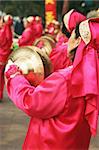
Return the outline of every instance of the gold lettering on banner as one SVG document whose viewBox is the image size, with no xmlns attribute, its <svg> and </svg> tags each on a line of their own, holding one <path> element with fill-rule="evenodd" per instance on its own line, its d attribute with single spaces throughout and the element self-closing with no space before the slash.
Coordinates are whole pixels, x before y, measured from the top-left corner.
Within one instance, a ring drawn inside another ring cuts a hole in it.
<svg viewBox="0 0 99 150">
<path fill-rule="evenodd" d="M 45 0 L 45 4 L 54 4 L 54 1 L 56 0 Z"/>
<path fill-rule="evenodd" d="M 50 22 L 54 19 L 53 12 L 49 11 L 51 12 L 46 12 L 46 16 L 47 22 Z"/>
</svg>

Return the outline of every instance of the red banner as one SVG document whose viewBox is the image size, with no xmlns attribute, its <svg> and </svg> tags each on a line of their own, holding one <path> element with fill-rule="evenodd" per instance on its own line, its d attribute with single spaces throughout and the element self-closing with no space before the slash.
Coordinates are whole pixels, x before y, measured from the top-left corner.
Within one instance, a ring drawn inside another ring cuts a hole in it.
<svg viewBox="0 0 99 150">
<path fill-rule="evenodd" d="M 55 18 L 55 21 L 57 17 L 56 16 L 56 1 L 58 0 L 45 0 L 45 17 L 46 25 L 48 25 L 51 21 L 52 23 L 52 19 L 53 21 Z"/>
</svg>

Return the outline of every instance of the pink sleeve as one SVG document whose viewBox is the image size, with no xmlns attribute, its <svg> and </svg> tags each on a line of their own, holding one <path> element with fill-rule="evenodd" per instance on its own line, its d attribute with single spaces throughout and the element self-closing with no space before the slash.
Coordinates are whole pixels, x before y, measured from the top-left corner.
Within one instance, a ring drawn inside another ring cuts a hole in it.
<svg viewBox="0 0 99 150">
<path fill-rule="evenodd" d="M 6 32 L 5 27 L 1 29 L 0 30 L 0 47 L 2 47 L 7 43 Z"/>
<path fill-rule="evenodd" d="M 26 113 L 30 116 L 38 117 L 44 119 L 55 116 L 62 112 L 63 109 L 65 105 L 67 97 L 67 85 L 65 79 L 60 73 L 56 72 L 57 73 L 54 73 L 44 80 L 41 85 L 37 86 L 36 88 L 30 85 L 26 79 L 22 75 L 18 75 L 14 78 L 9 80 L 7 84 L 7 88 L 8 94 L 11 99 L 15 104 L 15 105 Z"/>
<path fill-rule="evenodd" d="M 54 71 L 58 71 L 57 70 L 65 68 L 69 66 L 70 65 L 71 65 L 70 59 L 67 57 L 67 44 L 63 45 L 57 47 L 53 49 L 50 55 L 50 59 L 53 65 Z"/>
<path fill-rule="evenodd" d="M 9 49 L 11 47 L 12 43 L 12 32 L 11 28 L 7 23 L 6 28 L 6 35 L 7 41 L 6 46 L 7 44 L 7 49 Z"/>
<path fill-rule="evenodd" d="M 21 37 L 19 38 L 18 42 L 19 46 L 25 46 L 26 45 L 31 41 L 32 35 L 31 31 L 28 29 L 26 29 L 23 33 Z"/>
</svg>

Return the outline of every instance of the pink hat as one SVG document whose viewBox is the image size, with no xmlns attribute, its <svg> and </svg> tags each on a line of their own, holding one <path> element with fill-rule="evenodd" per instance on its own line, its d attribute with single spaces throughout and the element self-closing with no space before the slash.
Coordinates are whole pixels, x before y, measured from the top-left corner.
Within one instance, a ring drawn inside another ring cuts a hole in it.
<svg viewBox="0 0 99 150">
<path fill-rule="evenodd" d="M 64 15 L 64 20 L 63 18 L 64 22 L 64 23 L 68 31 L 71 33 L 76 26 L 78 24 L 82 21 L 86 20 L 86 17 L 80 13 L 73 9 L 71 10 L 67 13 Z"/>
<path fill-rule="evenodd" d="M 99 108 L 99 61 L 98 57 L 99 45 L 99 18 L 91 18 L 87 20 L 80 23 L 79 29 L 81 37 L 81 42 L 77 49 L 75 57 L 73 64 L 73 70 L 71 78 L 71 86 L 72 96 L 73 98 L 78 97 L 85 97 L 86 108 L 85 109 L 85 117 L 88 122 L 89 123 L 92 134 L 95 135 L 96 133 L 98 116 Z"/>
<path fill-rule="evenodd" d="M 31 25 L 29 26 L 33 25 L 35 18 L 32 16 L 30 16 L 26 18 L 26 21 Z"/>
<path fill-rule="evenodd" d="M 5 15 L 4 18 L 4 22 L 9 25 L 12 25 L 13 23 L 13 17 L 12 16 L 8 14 L 9 15 Z"/>
</svg>

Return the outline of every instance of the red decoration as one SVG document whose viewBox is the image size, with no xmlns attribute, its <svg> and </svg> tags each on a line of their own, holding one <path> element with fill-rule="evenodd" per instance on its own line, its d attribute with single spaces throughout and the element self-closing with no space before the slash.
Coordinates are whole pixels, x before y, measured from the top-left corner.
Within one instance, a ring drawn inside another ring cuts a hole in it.
<svg viewBox="0 0 99 150">
<path fill-rule="evenodd" d="M 55 21 L 57 17 L 56 16 L 56 0 L 45 0 L 45 15 L 46 25 L 47 25 L 53 21 L 54 19 Z"/>
</svg>

